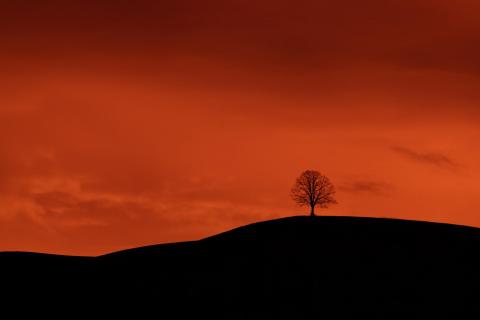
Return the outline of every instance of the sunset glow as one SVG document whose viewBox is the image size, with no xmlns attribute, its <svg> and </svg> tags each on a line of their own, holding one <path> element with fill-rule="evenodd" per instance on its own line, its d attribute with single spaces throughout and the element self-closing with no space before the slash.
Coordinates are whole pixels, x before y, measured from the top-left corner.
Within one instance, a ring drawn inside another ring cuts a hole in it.
<svg viewBox="0 0 480 320">
<path fill-rule="evenodd" d="M 0 5 L 1 70 L 0 85 L 0 251 L 18 250 L 87 255 L 94 255 L 135 246 L 197 239 L 254 221 L 309 213 L 292 202 L 289 193 L 296 177 L 306 169 L 320 170 L 336 185 L 338 205 L 317 214 L 402 218 L 453 223 L 480 227 L 480 150 L 478 146 L 480 139 L 480 2 L 468 0 L 446 1 L 399 0 L 343 1 L 154 1 L 7 1 Z"/>
</svg>

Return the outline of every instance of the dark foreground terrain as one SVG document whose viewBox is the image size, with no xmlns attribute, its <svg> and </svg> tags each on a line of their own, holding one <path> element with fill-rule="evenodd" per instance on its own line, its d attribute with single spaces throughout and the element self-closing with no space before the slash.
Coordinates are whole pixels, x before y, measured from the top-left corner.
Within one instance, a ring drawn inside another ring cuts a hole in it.
<svg viewBox="0 0 480 320">
<path fill-rule="evenodd" d="M 69 319 L 76 316 L 114 318 L 125 316 L 129 318 L 168 319 L 182 318 L 271 319 L 333 318 L 355 318 L 364 315 L 382 319 L 403 318 L 433 319 L 438 316 L 469 319 L 478 318 L 480 307 L 480 229 L 452 225 L 388 219 L 341 217 L 292 217 L 253 224 L 198 241 L 145 247 L 90 258 L 48 255 L 29 253 L 0 253 L 1 289 L 1 303 L 3 312 L 15 312 L 18 317 L 29 314 Z"/>
</svg>

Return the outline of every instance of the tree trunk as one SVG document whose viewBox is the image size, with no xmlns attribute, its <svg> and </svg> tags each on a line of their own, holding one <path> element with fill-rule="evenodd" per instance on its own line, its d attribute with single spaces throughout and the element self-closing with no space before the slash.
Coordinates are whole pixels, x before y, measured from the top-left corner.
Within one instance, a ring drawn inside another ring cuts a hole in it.
<svg viewBox="0 0 480 320">
<path fill-rule="evenodd" d="M 315 216 L 314 210 L 314 206 L 311 206 L 311 210 L 310 215 L 311 217 Z"/>
</svg>

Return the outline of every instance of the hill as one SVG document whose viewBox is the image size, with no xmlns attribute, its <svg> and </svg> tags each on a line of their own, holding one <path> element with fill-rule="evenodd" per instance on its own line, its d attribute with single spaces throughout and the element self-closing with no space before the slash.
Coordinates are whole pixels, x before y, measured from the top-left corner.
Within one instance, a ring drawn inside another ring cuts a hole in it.
<svg viewBox="0 0 480 320">
<path fill-rule="evenodd" d="M 446 224 L 389 219 L 342 217 L 291 217 L 252 224 L 197 241 L 149 246 L 116 252 L 102 256 L 89 258 L 22 253 L 0 253 L 0 265 L 6 280 L 1 284 L 5 292 L 9 292 L 9 304 L 37 305 L 44 314 L 56 315 L 58 305 L 82 313 L 103 312 L 109 315 L 174 315 L 176 319 L 189 316 L 232 319 L 307 318 L 323 315 L 338 318 L 372 316 L 383 318 L 404 317 L 429 317 L 450 315 L 456 319 L 478 315 L 480 279 L 480 229 Z"/>
</svg>

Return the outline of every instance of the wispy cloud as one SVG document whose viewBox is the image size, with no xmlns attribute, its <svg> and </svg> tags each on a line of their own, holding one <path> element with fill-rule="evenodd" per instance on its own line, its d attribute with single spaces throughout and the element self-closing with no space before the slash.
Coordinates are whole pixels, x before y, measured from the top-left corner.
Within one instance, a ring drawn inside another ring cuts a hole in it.
<svg viewBox="0 0 480 320">
<path fill-rule="evenodd" d="M 419 152 L 408 148 L 397 146 L 393 146 L 392 150 L 401 155 L 413 161 L 431 165 L 442 168 L 453 169 L 460 166 L 448 156 L 444 154 L 435 152 Z"/>
<path fill-rule="evenodd" d="M 341 191 L 352 193 L 370 193 L 380 195 L 384 195 L 390 187 L 388 184 L 382 182 L 362 180 L 356 180 L 358 181 L 353 181 L 346 183 L 342 185 L 337 188 Z"/>
<path fill-rule="evenodd" d="M 40 210 L 41 218 L 51 225 L 74 226 L 97 225 L 108 225 L 117 223 L 121 220 L 125 220 L 131 222 L 137 219 L 150 219 L 155 213 L 155 209 L 144 201 L 127 199 L 117 200 L 102 196 L 85 197 L 84 195 L 60 191 L 33 193 L 31 197 Z"/>
</svg>

